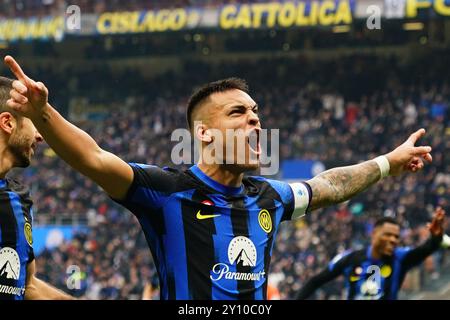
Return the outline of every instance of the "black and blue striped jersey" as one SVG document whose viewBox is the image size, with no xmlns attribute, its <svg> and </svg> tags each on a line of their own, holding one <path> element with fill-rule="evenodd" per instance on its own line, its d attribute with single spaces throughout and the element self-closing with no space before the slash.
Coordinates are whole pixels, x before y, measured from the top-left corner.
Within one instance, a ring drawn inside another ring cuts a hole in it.
<svg viewBox="0 0 450 320">
<path fill-rule="evenodd" d="M 404 247 L 396 248 L 392 256 L 377 260 L 372 258 L 372 247 L 370 246 L 364 249 L 354 251 L 348 250 L 338 255 L 330 262 L 328 267 L 317 275 L 310 279 L 303 287 L 298 294 L 297 299 L 303 300 L 311 296 L 314 291 L 326 283 L 341 275 L 345 276 L 344 277 L 347 299 L 352 300 L 396 300 L 406 274 L 410 269 L 419 264 L 427 257 L 440 248 L 442 237 L 430 237 L 426 242 L 416 248 Z"/>
<path fill-rule="evenodd" d="M 24 299 L 27 273 L 27 265 L 34 259 L 34 255 L 32 245 L 32 202 L 29 196 L 28 190 L 19 183 L 13 180 L 7 179 L 0 179 L 0 300 L 20 300 Z"/>
<path fill-rule="evenodd" d="M 136 215 L 141 225 L 152 253 L 159 275 L 162 299 L 265 299 L 269 266 L 275 239 L 279 225 L 283 221 L 301 216 L 307 211 L 311 198 L 311 188 L 305 183 L 290 184 L 261 177 L 245 177 L 242 186 L 237 188 L 222 185 L 212 179 L 195 166 L 185 171 L 131 163 L 134 173 L 134 180 L 125 199 L 119 202 Z"/>
</svg>

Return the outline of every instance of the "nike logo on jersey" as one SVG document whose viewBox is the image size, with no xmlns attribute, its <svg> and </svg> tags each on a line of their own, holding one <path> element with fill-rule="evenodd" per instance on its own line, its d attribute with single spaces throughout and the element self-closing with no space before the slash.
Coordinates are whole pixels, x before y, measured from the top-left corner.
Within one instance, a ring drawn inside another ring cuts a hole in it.
<svg viewBox="0 0 450 320">
<path fill-rule="evenodd" d="M 200 220 L 202 220 L 216 217 L 220 216 L 220 214 L 210 215 L 203 215 L 201 214 L 201 210 L 199 210 L 196 215 L 196 218 Z"/>
</svg>

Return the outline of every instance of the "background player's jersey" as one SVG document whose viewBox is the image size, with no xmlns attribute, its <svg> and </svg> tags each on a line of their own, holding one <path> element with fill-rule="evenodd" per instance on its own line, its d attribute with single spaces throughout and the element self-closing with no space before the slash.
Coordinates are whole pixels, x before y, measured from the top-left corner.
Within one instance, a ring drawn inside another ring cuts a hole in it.
<svg viewBox="0 0 450 320">
<path fill-rule="evenodd" d="M 134 181 L 124 201 L 119 201 L 136 215 L 141 224 L 154 258 L 159 274 L 162 299 L 265 299 L 267 292 L 267 276 L 275 238 L 280 222 L 291 219 L 295 208 L 295 217 L 305 213 L 310 202 L 311 192 L 307 184 L 299 184 L 291 188 L 289 184 L 260 177 L 245 177 L 240 188 L 227 187 L 218 183 L 207 176 L 196 165 L 184 172 L 168 168 L 162 169 L 154 166 L 131 164 L 134 172 Z"/>
<path fill-rule="evenodd" d="M 374 300 L 387 299 L 391 300 L 396 299 L 406 274 L 411 268 L 419 264 L 427 257 L 439 248 L 443 237 L 431 237 L 425 243 L 413 249 L 408 247 L 397 248 L 392 257 L 377 260 L 373 259 L 371 253 L 372 247 L 355 251 L 347 251 L 335 257 L 330 263 L 327 269 L 317 275 L 307 282 L 298 295 L 298 299 L 304 299 L 311 295 L 316 289 L 340 275 L 343 274 L 345 278 L 345 284 L 347 292 L 347 299 L 354 300 L 360 300 L 364 299 Z"/>
<path fill-rule="evenodd" d="M 28 190 L 15 181 L 8 179 L 0 179 L 0 300 L 24 300 L 27 266 L 34 258 L 32 246 L 32 202 L 29 197 Z"/>
</svg>

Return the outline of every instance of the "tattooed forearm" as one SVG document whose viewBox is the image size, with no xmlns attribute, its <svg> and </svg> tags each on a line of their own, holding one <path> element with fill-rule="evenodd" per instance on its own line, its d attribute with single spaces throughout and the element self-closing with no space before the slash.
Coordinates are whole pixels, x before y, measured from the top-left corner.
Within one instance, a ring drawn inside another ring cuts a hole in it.
<svg viewBox="0 0 450 320">
<path fill-rule="evenodd" d="M 328 170 L 307 181 L 312 190 L 311 210 L 332 205 L 338 203 L 345 201 L 359 193 L 378 181 L 381 175 L 380 170 L 376 162 L 372 160 L 356 165 L 336 168 Z"/>
</svg>

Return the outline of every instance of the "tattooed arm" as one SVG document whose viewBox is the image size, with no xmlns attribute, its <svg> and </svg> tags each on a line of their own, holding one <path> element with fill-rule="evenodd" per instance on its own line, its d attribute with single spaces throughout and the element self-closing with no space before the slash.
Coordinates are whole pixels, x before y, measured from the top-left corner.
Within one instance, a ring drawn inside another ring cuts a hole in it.
<svg viewBox="0 0 450 320">
<path fill-rule="evenodd" d="M 306 182 L 310 185 L 312 192 L 312 197 L 310 205 L 310 210 L 328 206 L 345 201 L 360 193 L 378 181 L 381 177 L 380 167 L 375 160 L 370 160 L 359 164 L 350 166 L 334 168 L 326 171 Z M 401 145 L 391 152 L 385 155 L 389 163 L 390 168 L 389 174 L 394 176 L 399 175 L 405 172 L 416 172 L 420 170 L 424 167 L 423 159 L 428 162 L 432 162 L 431 151 L 431 147 L 427 146 L 414 147 L 414 143 L 425 134 L 425 129 L 420 129 L 414 133 Z"/>
<path fill-rule="evenodd" d="M 375 161 L 371 160 L 357 165 L 336 168 L 325 171 L 307 182 L 311 187 L 312 191 L 312 197 L 310 207 L 311 210 L 332 205 L 338 203 L 345 201 L 360 193 L 379 180 L 381 175 L 378 165 Z"/>
</svg>

